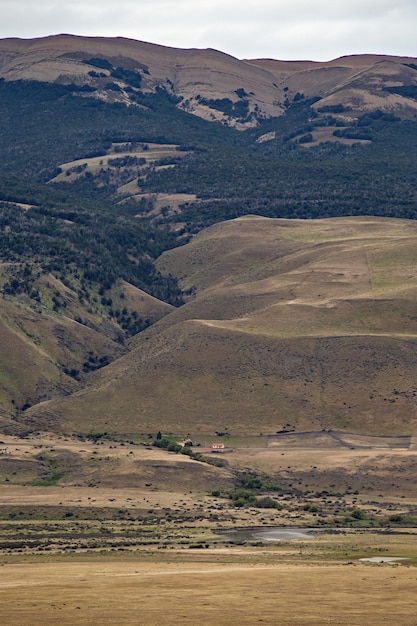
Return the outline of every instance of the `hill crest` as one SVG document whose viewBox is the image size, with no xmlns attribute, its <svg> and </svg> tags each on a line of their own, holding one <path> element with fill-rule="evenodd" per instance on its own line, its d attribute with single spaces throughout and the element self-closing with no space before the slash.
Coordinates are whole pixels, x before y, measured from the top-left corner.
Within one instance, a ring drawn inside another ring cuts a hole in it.
<svg viewBox="0 0 417 626">
<path fill-rule="evenodd" d="M 179 49 L 123 38 L 87 37 L 63 34 L 36 39 L 0 39 L 0 76 L 6 80 L 32 80 L 90 86 L 95 96 L 108 101 L 119 101 L 132 104 L 131 89 L 139 88 L 147 93 L 161 88 L 176 97 L 180 108 L 211 121 L 218 120 L 241 129 L 255 126 L 258 119 L 282 115 L 295 97 L 317 98 L 316 109 L 343 105 L 349 108 L 349 117 L 356 117 L 364 112 L 379 109 L 407 117 L 417 112 L 417 100 L 403 93 L 391 98 L 386 88 L 417 86 L 417 58 L 382 55 L 360 55 L 346 56 L 326 62 L 304 61 L 284 61 L 269 59 L 253 59 L 241 60 L 214 49 Z M 358 84 L 358 79 L 364 72 L 367 76 L 366 84 Z M 97 68 L 97 63 L 100 59 L 109 65 Z M 109 81 L 118 87 L 109 88 Z M 382 71 L 388 65 L 391 70 Z"/>
</svg>

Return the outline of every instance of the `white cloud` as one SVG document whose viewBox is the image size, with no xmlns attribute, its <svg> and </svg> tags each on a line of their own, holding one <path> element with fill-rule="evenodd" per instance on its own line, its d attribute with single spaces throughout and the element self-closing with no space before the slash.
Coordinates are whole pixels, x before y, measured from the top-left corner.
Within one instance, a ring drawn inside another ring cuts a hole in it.
<svg viewBox="0 0 417 626">
<path fill-rule="evenodd" d="M 343 2 L 332 0 L 260 0 L 256 3 L 251 0 L 213 0 L 203 3 L 196 0 L 102 0 L 69 0 L 65 2 L 53 0 L 0 0 L 0 37 L 34 37 L 66 32 L 80 35 L 123 36 L 176 47 L 212 47 L 242 58 L 267 56 L 277 58 L 307 58 L 324 60 L 347 54 L 368 52 L 417 56 L 417 39 L 414 32 L 417 21 L 417 4 L 415 0 L 347 0 Z"/>
</svg>

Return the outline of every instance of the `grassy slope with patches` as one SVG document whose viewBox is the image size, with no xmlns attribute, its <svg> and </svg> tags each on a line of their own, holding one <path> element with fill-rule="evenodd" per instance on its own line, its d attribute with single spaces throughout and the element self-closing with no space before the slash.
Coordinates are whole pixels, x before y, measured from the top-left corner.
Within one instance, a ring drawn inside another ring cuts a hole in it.
<svg viewBox="0 0 417 626">
<path fill-rule="evenodd" d="M 45 307 L 40 307 L 36 310 L 23 301 L 0 300 L 0 323 L 2 343 L 0 358 L 0 408 L 2 418 L 16 417 L 27 407 L 55 396 L 69 393 L 80 388 L 90 368 L 95 364 L 99 366 L 101 358 L 105 356 L 107 363 L 125 352 L 121 345 L 99 330 L 95 330 L 66 316 L 47 311 Z"/>
<path fill-rule="evenodd" d="M 81 429 L 88 413 L 90 429 L 120 432 L 144 432 L 155 430 L 189 432 L 273 433 L 289 426 L 302 429 L 338 428 L 365 432 L 406 434 L 415 431 L 415 400 L 417 392 L 416 327 L 415 252 L 417 225 L 411 221 L 370 218 L 344 218 L 314 221 L 293 221 L 248 217 L 215 226 L 201 233 L 185 246 L 163 254 L 158 267 L 176 274 L 185 288 L 195 287 L 196 297 L 135 338 L 134 350 L 91 378 L 91 387 L 63 401 L 55 401 L 29 410 L 24 422 L 41 424 L 57 430 L 63 427 Z"/>
</svg>

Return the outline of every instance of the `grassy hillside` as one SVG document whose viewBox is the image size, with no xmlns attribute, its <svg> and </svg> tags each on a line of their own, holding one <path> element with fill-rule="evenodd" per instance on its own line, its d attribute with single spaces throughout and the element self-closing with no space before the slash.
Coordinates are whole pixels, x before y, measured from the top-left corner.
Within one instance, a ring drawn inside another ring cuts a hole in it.
<svg viewBox="0 0 417 626">
<path fill-rule="evenodd" d="M 15 419 L 29 406 L 58 395 L 65 395 L 82 387 L 89 372 L 102 367 L 125 352 L 125 348 L 117 340 L 117 329 L 109 326 L 105 329 L 99 324 L 104 325 L 105 321 L 97 316 L 93 325 L 93 315 L 90 320 L 77 317 L 78 321 L 72 318 L 70 313 L 63 315 L 40 305 L 34 307 L 27 298 L 11 298 L 7 296 L 0 300 L 0 330 L 2 348 L 0 356 L 0 417 L 6 420 Z M 56 288 L 49 290 L 49 295 L 56 298 L 58 292 Z"/>
<path fill-rule="evenodd" d="M 47 265 L 27 258 L 26 263 L 7 263 L 0 265 L 0 332 L 2 347 L 0 358 L 0 417 L 6 419 L 15 418 L 29 406 L 58 395 L 65 395 L 84 386 L 90 373 L 105 366 L 128 350 L 129 337 L 149 326 L 172 310 L 173 306 L 155 298 L 126 281 L 118 280 L 105 290 L 92 280 L 84 280 L 64 264 L 61 271 L 47 271 Z"/>
<path fill-rule="evenodd" d="M 28 424 L 40 424 L 48 428 L 84 430 L 88 414 L 88 426 L 92 431 L 201 433 L 272 434 L 282 430 L 316 430 L 335 428 L 360 432 L 408 434 L 415 432 L 415 399 L 417 394 L 415 257 L 417 226 L 413 221 L 366 218 L 350 218 L 310 221 L 275 220 L 247 217 L 215 226 L 199 234 L 187 245 L 163 254 L 158 263 L 160 268 L 178 275 L 183 286 L 196 294 L 184 306 L 172 312 L 136 338 L 130 352 L 90 378 L 90 387 L 69 397 L 29 409 L 22 420 Z"/>
</svg>

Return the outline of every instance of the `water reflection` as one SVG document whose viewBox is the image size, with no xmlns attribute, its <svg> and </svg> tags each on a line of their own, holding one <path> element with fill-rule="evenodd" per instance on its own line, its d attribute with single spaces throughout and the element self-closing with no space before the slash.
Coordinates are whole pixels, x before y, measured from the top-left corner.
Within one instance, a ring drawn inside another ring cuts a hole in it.
<svg viewBox="0 0 417 626">
<path fill-rule="evenodd" d="M 236 542 L 255 541 L 278 541 L 301 540 L 309 539 L 319 531 L 313 528 L 304 528 L 302 529 L 290 527 L 271 527 L 269 528 L 262 528 L 230 529 L 218 532 L 224 536 L 225 540 Z"/>
</svg>

